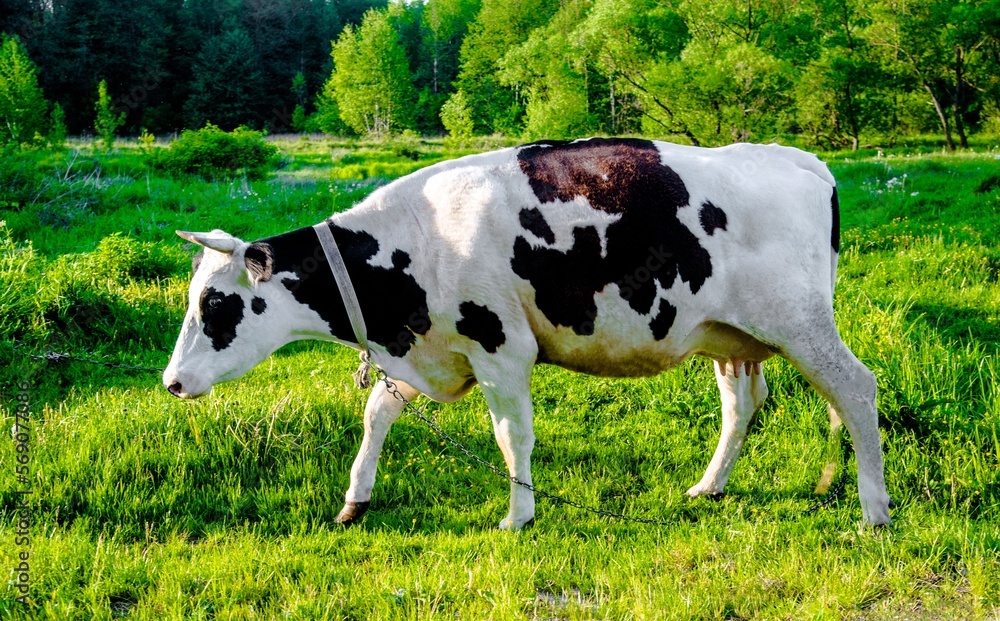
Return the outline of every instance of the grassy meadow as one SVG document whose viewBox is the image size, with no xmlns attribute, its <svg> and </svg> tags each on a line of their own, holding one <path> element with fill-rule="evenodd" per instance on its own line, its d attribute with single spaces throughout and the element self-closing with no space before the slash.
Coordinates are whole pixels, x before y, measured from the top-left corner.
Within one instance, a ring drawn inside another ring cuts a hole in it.
<svg viewBox="0 0 1000 621">
<path fill-rule="evenodd" d="M 157 373 L 35 360 L 28 354 L 50 350 L 143 366 L 165 367 L 185 310 L 192 249 L 172 231 L 220 228 L 249 240 L 310 224 L 348 207 L 390 178 L 488 145 L 458 150 L 424 140 L 378 146 L 305 137 L 278 141 L 282 166 L 262 182 L 168 178 L 149 168 L 141 146 L 123 144 L 108 154 L 79 143 L 67 152 L 6 152 L 0 167 L 0 400 L 4 430 L 14 426 L 18 399 L 29 399 L 29 475 L 18 481 L 16 442 L 0 442 L 0 576 L 0 617 L 15 619 L 729 619 L 1000 620 L 1000 147 L 983 141 L 970 153 L 947 155 L 926 145 L 823 155 L 839 180 L 843 234 L 837 298 L 838 322 L 847 344 L 878 375 L 880 415 L 894 525 L 877 530 L 862 526 L 853 459 L 841 499 L 809 516 L 797 515 L 817 500 L 812 490 L 838 447 L 830 444 L 825 406 L 791 367 L 778 359 L 764 365 L 771 391 L 722 500 L 688 499 L 683 492 L 699 479 L 715 447 L 721 418 L 711 363 L 698 358 L 660 377 L 625 381 L 589 377 L 550 367 L 535 368 L 536 444 L 533 459 L 536 485 L 580 502 L 672 523 L 665 527 L 613 521 L 539 499 L 535 525 L 515 534 L 495 529 L 508 504 L 508 484 L 466 461 L 405 413 L 387 439 L 370 510 L 360 525 L 345 530 L 334 524 L 362 432 L 363 393 L 351 385 L 357 354 L 337 345 L 307 342 L 288 345 L 239 381 L 217 386 L 209 398 L 184 403 L 164 391 Z M 485 457 L 501 465 L 484 400 L 477 390 L 458 404 L 427 406 L 442 426 Z M 30 487 L 30 543 L 19 543 L 19 493 Z M 16 601 L 21 552 L 30 566 L 27 606 Z"/>
</svg>

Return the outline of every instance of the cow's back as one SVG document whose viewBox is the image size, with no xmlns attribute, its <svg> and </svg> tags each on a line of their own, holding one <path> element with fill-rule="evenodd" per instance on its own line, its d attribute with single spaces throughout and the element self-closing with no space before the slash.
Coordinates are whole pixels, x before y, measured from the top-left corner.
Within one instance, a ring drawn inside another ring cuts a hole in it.
<svg viewBox="0 0 1000 621">
<path fill-rule="evenodd" d="M 538 342 L 540 360 L 603 376 L 653 374 L 697 352 L 706 327 L 717 323 L 742 328 L 784 296 L 801 295 L 816 287 L 831 292 L 831 195 L 834 178 L 815 156 L 784 146 L 743 145 L 706 149 L 633 139 L 593 139 L 573 142 L 547 142 L 459 159 L 433 166 L 378 191 L 371 200 L 379 210 L 396 209 L 413 216 L 412 226 L 395 226 L 385 252 L 402 246 L 415 258 L 411 270 L 427 291 L 431 313 L 446 325 L 461 303 L 473 301 L 512 323 L 517 315 Z"/>
</svg>

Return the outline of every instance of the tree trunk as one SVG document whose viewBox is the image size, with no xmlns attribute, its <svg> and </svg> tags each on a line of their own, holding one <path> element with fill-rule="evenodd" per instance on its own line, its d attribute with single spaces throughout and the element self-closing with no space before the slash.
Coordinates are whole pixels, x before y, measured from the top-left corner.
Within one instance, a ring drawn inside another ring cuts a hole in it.
<svg viewBox="0 0 1000 621">
<path fill-rule="evenodd" d="M 968 141 L 964 126 L 963 117 L 966 106 L 964 71 L 964 52 L 961 47 L 956 47 L 955 54 L 955 72 L 956 82 L 953 100 L 953 112 L 956 132 L 958 133 L 961 148 L 968 149 Z"/>
<path fill-rule="evenodd" d="M 955 147 L 951 134 L 951 129 L 948 120 L 948 118 L 940 102 L 929 85 L 925 83 L 924 86 L 925 90 L 930 94 L 934 106 L 937 113 L 943 129 L 948 149 L 954 151 Z"/>
<path fill-rule="evenodd" d="M 847 122 L 850 135 L 852 139 L 852 151 L 857 151 L 859 147 L 860 124 L 853 94 L 850 83 L 846 83 L 847 112 Z"/>
<path fill-rule="evenodd" d="M 612 134 L 617 134 L 618 131 L 616 113 L 616 105 L 613 76 L 609 81 L 610 105 Z"/>
</svg>

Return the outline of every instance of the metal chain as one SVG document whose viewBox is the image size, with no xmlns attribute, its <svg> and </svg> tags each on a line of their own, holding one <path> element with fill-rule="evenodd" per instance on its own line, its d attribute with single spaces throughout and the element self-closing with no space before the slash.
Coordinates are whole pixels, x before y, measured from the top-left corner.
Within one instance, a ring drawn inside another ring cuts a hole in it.
<svg viewBox="0 0 1000 621">
<path fill-rule="evenodd" d="M 164 368 L 142 366 L 111 362 L 96 359 L 86 358 L 48 350 L 42 354 L 32 353 L 26 354 L 31 358 L 37 360 L 43 360 L 52 364 L 57 364 L 65 362 L 79 362 L 111 368 L 149 372 L 163 372 Z M 14 342 L 14 350 L 23 350 L 24 348 L 20 343 Z"/>
<path fill-rule="evenodd" d="M 472 451 L 445 431 L 403 395 L 397 386 L 382 369 L 371 363 L 367 356 L 362 356 L 362 367 L 375 374 L 376 379 L 384 384 L 389 394 L 403 403 L 404 407 L 425 424 L 437 435 L 474 462 L 488 469 L 499 477 L 559 504 L 565 504 L 593 514 L 630 522 L 659 526 L 672 526 L 686 521 L 678 520 L 666 521 L 629 515 L 582 504 L 557 494 L 546 491 L 516 478 Z M 798 517 L 809 515 L 834 502 L 842 492 L 846 484 L 847 477 L 842 473 L 841 479 L 829 494 L 801 513 Z M 787 516 L 786 520 L 797 516 Z"/>
</svg>

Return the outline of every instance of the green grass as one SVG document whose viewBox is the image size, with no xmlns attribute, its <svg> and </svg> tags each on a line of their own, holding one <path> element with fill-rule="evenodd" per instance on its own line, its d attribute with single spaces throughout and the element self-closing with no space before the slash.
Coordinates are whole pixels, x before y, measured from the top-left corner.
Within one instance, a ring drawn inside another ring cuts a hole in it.
<svg viewBox="0 0 1000 621">
<path fill-rule="evenodd" d="M 263 182 L 210 182 L 164 178 L 148 171 L 140 151 L 123 147 L 111 154 L 28 153 L 0 162 L 0 343 L 0 402 L 5 430 L 13 424 L 18 380 L 31 381 L 33 521 L 30 548 L 14 546 L 17 527 L 13 441 L 0 443 L 0 567 L 14 568 L 18 551 L 30 550 L 31 607 L 18 605 L 12 585 L 0 586 L 0 616 L 9 618 L 416 619 L 1000 619 L 1000 194 L 998 154 L 831 154 L 828 158 L 840 184 L 844 231 L 837 299 L 838 321 L 846 342 L 879 377 L 879 405 L 894 526 L 876 530 L 862 526 L 853 475 L 841 499 L 807 518 L 795 515 L 817 500 L 812 491 L 830 452 L 825 405 L 785 362 L 766 365 L 771 392 L 721 501 L 689 500 L 682 493 L 701 476 L 718 438 L 718 399 L 710 364 L 698 359 L 657 378 L 621 381 L 588 377 L 545 366 L 534 371 L 537 446 L 534 472 L 538 486 L 604 508 L 674 522 L 661 528 L 613 521 L 540 500 L 535 525 L 517 534 L 494 529 L 507 510 L 508 485 L 465 461 L 410 415 L 395 424 L 383 453 L 371 510 L 359 526 L 343 530 L 334 524 L 362 432 L 360 415 L 365 395 L 350 384 L 357 355 L 331 344 L 301 343 L 287 346 L 240 381 L 218 386 L 209 399 L 183 403 L 163 391 L 158 375 L 72 363 L 53 365 L 30 359 L 25 352 L 50 349 L 142 365 L 165 366 L 185 310 L 190 251 L 172 230 L 223 228 L 248 240 L 312 222 L 351 205 L 390 177 L 460 153 L 429 142 L 399 146 L 330 142 L 312 139 L 279 142 L 286 165 Z M 484 400 L 477 391 L 458 404 L 428 406 L 442 427 L 500 465 Z"/>
</svg>

